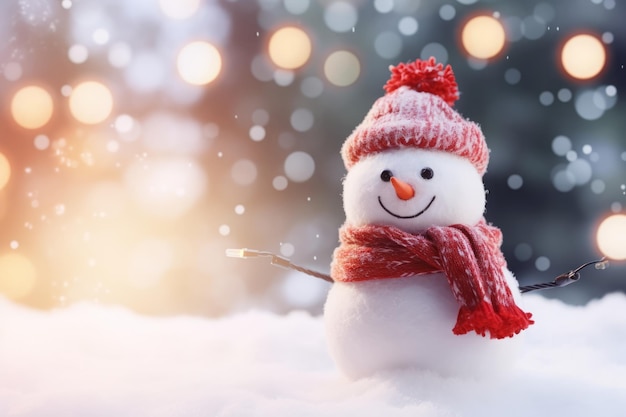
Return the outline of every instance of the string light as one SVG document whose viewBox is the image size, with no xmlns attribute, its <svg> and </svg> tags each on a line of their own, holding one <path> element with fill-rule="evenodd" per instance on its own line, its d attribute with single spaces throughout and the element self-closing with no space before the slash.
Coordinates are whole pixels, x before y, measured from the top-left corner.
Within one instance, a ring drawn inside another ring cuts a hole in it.
<svg viewBox="0 0 626 417">
<path fill-rule="evenodd" d="M 291 70 L 302 67 L 310 58 L 312 48 L 311 41 L 307 33 L 302 29 L 292 26 L 286 26 L 275 31 L 270 37 L 268 45 L 268 53 L 271 60 L 278 67 Z"/>
<path fill-rule="evenodd" d="M 226 256 L 236 258 L 244 258 L 242 259 L 261 257 L 271 258 L 270 264 L 287 269 L 292 269 L 324 280 L 332 283 L 333 279 L 328 275 L 317 272 L 291 263 L 288 259 L 270 252 L 254 250 L 244 248 L 240 249 L 226 249 Z"/>
<path fill-rule="evenodd" d="M 580 266 L 573 270 L 567 272 L 556 277 L 553 281 L 549 282 L 520 287 L 520 292 L 525 293 L 537 290 L 541 290 L 551 288 L 557 288 L 566 286 L 579 280 L 580 278 L 580 271 L 593 264 L 596 269 L 601 270 L 608 268 L 608 262 L 604 257 L 603 259 L 588 262 Z"/>
<path fill-rule="evenodd" d="M 113 97 L 111 92 L 108 87 L 101 83 L 96 81 L 86 81 L 79 84 L 73 88 L 69 100 L 70 112 L 75 119 L 85 124 L 97 124 L 102 122 L 108 118 L 112 111 L 113 107 Z"/>
<path fill-rule="evenodd" d="M 583 80 L 588 80 L 593 78 L 600 74 L 604 68 L 606 63 L 606 51 L 600 39 L 594 35 L 588 34 L 577 34 L 567 39 L 563 45 L 561 51 L 560 60 L 562 67 L 566 74 L 576 79 Z"/>
<path fill-rule="evenodd" d="M 178 71 L 182 79 L 186 82 L 193 85 L 205 85 L 210 83 L 218 77 L 222 68 L 222 58 L 220 52 L 215 46 L 208 42 L 202 41 L 196 41 L 188 44 L 182 48 L 177 57 L 177 65 Z"/>
<path fill-rule="evenodd" d="M 626 260 L 626 215 L 622 214 L 614 214 L 605 218 L 598 227 L 596 237 L 596 241 L 599 249 L 603 254 L 612 259 L 619 260 Z"/>
<path fill-rule="evenodd" d="M 464 49 L 469 56 L 479 59 L 490 59 L 495 57 L 503 51 L 506 40 L 506 34 L 503 26 L 501 22 L 493 16 L 485 15 L 471 17 L 462 27 L 461 36 L 461 42 Z"/>
<path fill-rule="evenodd" d="M 17 124 L 26 129 L 37 129 L 42 127 L 48 123 L 52 116 L 54 105 L 51 95 L 43 88 L 35 85 L 29 85 L 18 90 L 13 97 L 11 104 L 11 113 Z"/>
</svg>

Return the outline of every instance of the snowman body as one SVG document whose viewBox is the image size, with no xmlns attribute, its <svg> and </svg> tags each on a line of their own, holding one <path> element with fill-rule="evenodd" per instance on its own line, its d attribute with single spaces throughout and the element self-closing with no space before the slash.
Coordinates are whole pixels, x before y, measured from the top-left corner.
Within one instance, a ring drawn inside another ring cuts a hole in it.
<svg viewBox="0 0 626 417">
<path fill-rule="evenodd" d="M 338 367 L 347 377 L 358 378 L 393 369 L 414 368 L 430 371 L 446 376 L 482 376 L 498 374 L 509 367 L 514 361 L 520 338 L 492 339 L 472 333 L 457 336 L 452 332 L 459 308 L 446 277 L 442 272 L 421 275 L 350 282 L 336 282 L 330 291 L 324 309 L 325 324 L 329 350 Z M 448 226 L 456 224 L 474 225 L 481 219 L 485 208 L 485 192 L 480 174 L 468 160 L 448 152 L 411 148 L 389 150 L 367 156 L 355 164 L 348 173 L 344 181 L 343 201 L 347 224 L 354 226 L 375 225 L 394 226 L 410 233 L 419 233 L 433 226 Z M 516 301 L 520 298 L 517 282 L 511 273 L 505 269 L 504 275 Z"/>
</svg>

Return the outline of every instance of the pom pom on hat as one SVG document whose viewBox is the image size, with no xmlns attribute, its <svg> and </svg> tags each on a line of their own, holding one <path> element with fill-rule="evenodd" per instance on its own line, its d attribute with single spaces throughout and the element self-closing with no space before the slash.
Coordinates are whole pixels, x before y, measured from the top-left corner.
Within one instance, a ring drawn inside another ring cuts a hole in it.
<svg viewBox="0 0 626 417">
<path fill-rule="evenodd" d="M 341 154 L 346 168 L 349 169 L 362 158 L 368 155 L 391 149 L 410 147 L 446 151 L 468 159 L 482 176 L 486 170 L 489 157 L 489 152 L 481 130 L 477 124 L 465 119 L 451 107 L 458 98 L 459 94 L 455 78 L 450 66 L 443 67 L 432 58 L 426 61 L 418 60 L 412 63 L 402 64 L 390 68 L 392 73 L 384 88 L 387 93 L 376 101 L 362 122 L 355 129 L 342 146 Z"/>
<path fill-rule="evenodd" d="M 448 105 L 453 106 L 459 97 L 458 87 L 452 69 L 449 64 L 444 68 L 441 63 L 437 64 L 432 56 L 428 61 L 422 61 L 418 60 L 410 63 L 401 63 L 396 66 L 390 66 L 391 77 L 384 86 L 385 92 L 390 93 L 399 88 L 405 86 L 417 91 L 433 94 L 442 98 Z"/>
</svg>

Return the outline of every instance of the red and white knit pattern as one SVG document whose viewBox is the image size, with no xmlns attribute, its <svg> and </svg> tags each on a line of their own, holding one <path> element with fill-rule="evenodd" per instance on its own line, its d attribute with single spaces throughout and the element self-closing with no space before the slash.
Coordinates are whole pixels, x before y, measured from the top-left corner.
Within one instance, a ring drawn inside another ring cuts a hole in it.
<svg viewBox="0 0 626 417">
<path fill-rule="evenodd" d="M 410 147 L 447 151 L 468 159 L 474 164 L 481 175 L 485 172 L 488 163 L 489 153 L 484 137 L 478 125 L 463 118 L 440 98 L 427 93 L 421 93 L 403 87 L 378 99 L 361 123 L 346 140 L 341 151 L 345 166 L 349 169 L 364 156 L 395 148 Z"/>
<path fill-rule="evenodd" d="M 451 68 L 436 64 L 432 58 L 427 61 L 419 61 L 392 67 L 392 76 L 385 87 L 388 93 L 376 101 L 364 119 L 346 140 L 341 151 L 345 167 L 349 169 L 364 156 L 390 149 L 409 147 L 447 151 L 468 159 L 473 163 L 481 175 L 486 171 L 489 157 L 489 152 L 482 132 L 477 124 L 465 119 L 451 107 L 458 96 L 458 91 Z"/>
<path fill-rule="evenodd" d="M 460 306 L 456 324 L 452 331 L 456 334 L 463 334 L 473 331 L 483 336 L 489 333 L 490 337 L 499 339 L 513 336 L 533 323 L 530 313 L 525 313 L 516 305 L 503 273 L 506 262 L 499 248 L 501 243 L 501 233 L 498 228 L 487 225 L 484 219 L 475 226 L 457 225 L 445 227 L 432 227 L 421 234 L 411 234 L 394 227 L 371 225 L 356 227 L 345 225 L 340 229 L 340 246 L 335 250 L 331 273 L 334 280 L 341 282 L 352 282 L 376 279 L 386 279 L 419 275 L 414 279 L 428 279 L 428 276 L 418 276 L 434 272 L 443 272 L 446 276 L 452 292 Z"/>
</svg>

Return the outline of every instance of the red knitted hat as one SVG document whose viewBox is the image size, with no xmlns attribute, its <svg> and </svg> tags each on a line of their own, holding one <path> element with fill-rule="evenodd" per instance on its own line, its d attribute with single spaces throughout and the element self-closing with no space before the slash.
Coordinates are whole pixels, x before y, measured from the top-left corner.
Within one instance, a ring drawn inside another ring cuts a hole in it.
<svg viewBox="0 0 626 417">
<path fill-rule="evenodd" d="M 428 61 L 417 60 L 407 64 L 402 63 L 390 68 L 392 75 L 384 87 L 386 94 L 376 101 L 362 122 L 355 129 L 342 146 L 341 153 L 345 165 L 348 170 L 364 156 L 390 149 L 409 147 L 440 150 L 453 153 L 470 160 L 480 174 L 485 173 L 490 153 L 479 125 L 464 118 L 451 107 L 459 96 L 457 85 L 451 67 L 436 63 L 432 56 Z"/>
</svg>

